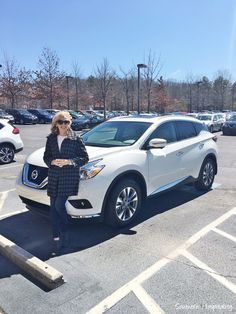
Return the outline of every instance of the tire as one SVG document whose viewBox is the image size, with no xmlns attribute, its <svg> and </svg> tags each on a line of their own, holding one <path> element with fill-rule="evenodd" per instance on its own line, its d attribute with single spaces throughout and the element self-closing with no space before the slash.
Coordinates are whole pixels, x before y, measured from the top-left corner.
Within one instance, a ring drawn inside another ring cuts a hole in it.
<svg viewBox="0 0 236 314">
<path fill-rule="evenodd" d="M 137 215 L 140 210 L 142 203 L 142 195 L 140 186 L 137 182 L 130 178 L 128 178 L 120 181 L 112 188 L 109 195 L 106 203 L 105 212 L 105 222 L 109 225 L 115 227 L 123 227 L 131 223 L 135 219 Z M 126 199 L 130 197 L 130 200 Z M 120 206 L 123 205 L 123 208 Z"/>
<path fill-rule="evenodd" d="M 206 158 L 208 159 L 205 159 L 201 167 L 199 175 L 197 181 L 195 182 L 195 186 L 197 190 L 203 191 L 207 191 L 211 189 L 212 185 L 213 184 L 216 171 L 216 165 L 214 160 L 210 158 Z"/>
<path fill-rule="evenodd" d="M 211 125 L 209 129 L 210 132 L 213 133 L 213 126 Z"/>
<path fill-rule="evenodd" d="M 12 162 L 13 161 L 15 152 L 13 147 L 7 144 L 1 144 L 0 147 L 0 164 L 7 164 Z"/>
</svg>

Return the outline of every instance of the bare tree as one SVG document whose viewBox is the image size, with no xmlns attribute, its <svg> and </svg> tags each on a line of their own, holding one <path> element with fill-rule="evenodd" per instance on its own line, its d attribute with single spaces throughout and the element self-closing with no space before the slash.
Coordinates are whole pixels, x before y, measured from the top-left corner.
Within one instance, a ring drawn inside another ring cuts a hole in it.
<svg viewBox="0 0 236 314">
<path fill-rule="evenodd" d="M 79 89 L 81 92 L 81 67 L 80 67 L 78 62 L 77 61 L 73 61 L 72 66 L 72 71 L 75 83 L 75 104 L 76 110 L 79 110 Z"/>
<path fill-rule="evenodd" d="M 144 63 L 148 66 L 144 70 L 145 87 L 147 95 L 147 111 L 150 112 L 151 104 L 151 96 L 153 84 L 155 80 L 156 80 L 160 73 L 162 68 L 160 56 L 157 59 L 156 56 L 150 49 L 148 56 L 146 61 L 144 58 Z"/>
<path fill-rule="evenodd" d="M 50 104 L 50 108 L 53 108 L 53 104 L 60 94 L 60 85 L 65 75 L 59 70 L 59 59 L 56 52 L 47 47 L 44 47 L 41 54 L 39 58 L 38 64 L 39 70 L 35 72 L 36 78 L 35 82 L 36 84 L 36 88 L 39 94 L 39 96 L 47 100 Z"/>
<path fill-rule="evenodd" d="M 26 87 L 30 80 L 30 71 L 26 71 L 25 69 L 20 69 L 19 65 L 15 59 L 8 57 L 5 53 L 2 65 L 2 73 L 1 77 L 0 84 L 1 95 L 6 98 L 7 98 L 10 103 L 12 108 L 16 107 L 17 102 L 17 98 L 19 95 L 23 95 L 24 92 Z"/>
<path fill-rule="evenodd" d="M 234 82 L 231 87 L 231 109 L 234 110 L 235 99 L 236 97 L 235 98 L 236 94 L 236 82 Z"/>
<path fill-rule="evenodd" d="M 103 106 L 104 112 L 104 119 L 106 119 L 106 102 L 108 93 L 111 87 L 111 82 L 115 75 L 113 70 L 111 69 L 108 61 L 105 57 L 100 65 L 101 66 L 97 66 L 95 71 L 95 75 L 96 79 L 95 82 L 98 94 Z"/>
<path fill-rule="evenodd" d="M 217 100 L 219 104 L 219 108 L 217 109 L 223 110 L 224 108 L 227 92 L 229 89 L 231 85 L 230 80 L 230 78 L 228 74 L 224 72 L 218 72 L 218 76 L 214 81 L 213 86 L 217 96 Z"/>
<path fill-rule="evenodd" d="M 135 70 L 133 69 L 132 69 L 127 72 L 125 72 L 121 67 L 120 70 L 122 72 L 123 76 L 121 77 L 121 81 L 125 95 L 126 105 L 126 111 L 128 115 L 131 107 L 132 111 L 133 109 L 134 95 L 135 77 L 135 73 L 134 75 Z"/>
<path fill-rule="evenodd" d="M 193 111 L 193 93 L 194 83 L 194 79 L 192 75 L 190 73 L 187 77 L 186 81 L 187 87 L 187 96 L 188 102 L 187 100 L 188 104 L 188 111 L 191 112 Z"/>
</svg>

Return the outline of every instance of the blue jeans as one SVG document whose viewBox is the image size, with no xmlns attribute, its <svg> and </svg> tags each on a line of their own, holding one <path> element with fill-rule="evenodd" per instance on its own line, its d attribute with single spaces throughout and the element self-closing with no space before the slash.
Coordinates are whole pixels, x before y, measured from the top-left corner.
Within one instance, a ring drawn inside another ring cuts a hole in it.
<svg viewBox="0 0 236 314">
<path fill-rule="evenodd" d="M 50 204 L 51 208 L 50 209 L 50 213 L 52 225 L 52 233 L 54 238 L 56 237 L 60 237 L 61 234 L 66 232 L 68 228 L 69 219 L 67 214 L 65 204 L 67 200 L 68 196 L 56 196 L 54 197 L 50 197 Z"/>
</svg>

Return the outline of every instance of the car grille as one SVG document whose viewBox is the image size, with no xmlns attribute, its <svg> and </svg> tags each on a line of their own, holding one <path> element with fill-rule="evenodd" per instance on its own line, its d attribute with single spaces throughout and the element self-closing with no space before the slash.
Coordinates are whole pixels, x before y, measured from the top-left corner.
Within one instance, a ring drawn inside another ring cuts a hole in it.
<svg viewBox="0 0 236 314">
<path fill-rule="evenodd" d="M 28 186 L 38 189 L 45 189 L 48 182 L 48 168 L 44 167 L 42 167 L 26 163 L 24 166 L 23 171 L 23 183 Z"/>
</svg>

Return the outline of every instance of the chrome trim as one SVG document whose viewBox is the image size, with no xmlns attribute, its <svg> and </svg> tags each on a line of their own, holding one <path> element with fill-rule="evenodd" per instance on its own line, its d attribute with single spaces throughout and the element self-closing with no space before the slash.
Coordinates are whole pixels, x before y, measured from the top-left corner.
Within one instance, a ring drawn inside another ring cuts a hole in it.
<svg viewBox="0 0 236 314">
<path fill-rule="evenodd" d="M 31 181 L 28 180 L 28 175 L 29 167 L 28 163 L 25 163 L 25 164 L 23 168 L 22 179 L 23 184 L 30 187 L 37 189 L 41 189 L 47 185 L 48 181 L 48 177 L 45 178 L 39 185 L 31 182 Z"/>
<path fill-rule="evenodd" d="M 155 194 L 166 190 L 169 189 L 185 180 L 186 179 L 189 177 L 187 176 L 185 177 L 184 177 L 173 182 L 163 186 L 152 192 L 150 195 L 154 195 Z"/>
<path fill-rule="evenodd" d="M 78 216 L 67 214 L 70 215 L 71 218 L 76 219 L 81 219 L 85 218 L 86 219 L 100 217 L 101 215 L 100 214 L 86 215 L 78 215 Z"/>
</svg>

